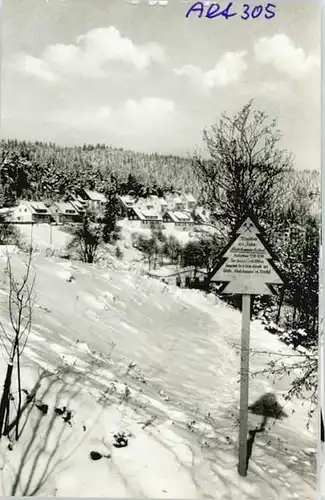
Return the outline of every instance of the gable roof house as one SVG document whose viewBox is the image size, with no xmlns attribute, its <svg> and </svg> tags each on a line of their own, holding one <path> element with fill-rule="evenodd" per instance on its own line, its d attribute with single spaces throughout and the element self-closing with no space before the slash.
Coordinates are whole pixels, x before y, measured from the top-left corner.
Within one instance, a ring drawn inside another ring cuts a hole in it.
<svg viewBox="0 0 325 500">
<path fill-rule="evenodd" d="M 137 207 L 129 208 L 127 216 L 129 220 L 133 220 L 140 221 L 140 227 L 151 229 L 158 228 L 162 227 L 162 217 L 157 213 L 155 211 L 144 209 L 143 210 Z"/>
<path fill-rule="evenodd" d="M 133 221 L 139 221 L 144 220 L 144 217 L 141 212 L 137 207 L 133 206 L 126 209 L 126 215 L 128 220 Z"/>
<path fill-rule="evenodd" d="M 128 216 L 128 210 L 134 206 L 135 202 L 134 198 L 129 195 L 124 195 L 126 196 L 118 196 L 118 200 L 120 205 L 121 206 L 123 215 Z"/>
<path fill-rule="evenodd" d="M 53 221 L 53 218 L 49 210 L 44 203 L 35 201 L 28 200 L 22 200 L 19 205 L 13 208 L 11 218 L 12 222 L 23 223 L 49 223 Z"/>
<path fill-rule="evenodd" d="M 79 214 L 79 215 L 83 216 L 85 213 L 87 209 L 87 203 L 80 195 L 73 193 L 69 193 L 64 199 L 65 202 L 69 202 L 76 210 Z"/>
<path fill-rule="evenodd" d="M 201 224 L 211 224 L 210 215 L 208 210 L 203 207 L 196 207 L 195 212 L 195 217 L 198 223 Z"/>
<path fill-rule="evenodd" d="M 153 228 L 157 227 L 161 227 L 162 223 L 162 217 L 156 212 L 154 210 L 144 209 L 145 210 L 141 210 L 141 212 L 144 217 L 143 223 L 142 225 L 146 227 L 147 226 Z"/>
<path fill-rule="evenodd" d="M 173 199 L 173 206 L 174 210 L 184 210 L 186 208 L 186 204 L 184 200 L 182 200 L 180 196 L 178 196 Z"/>
<path fill-rule="evenodd" d="M 50 205 L 49 210 L 57 223 L 61 223 L 78 222 L 81 217 L 76 208 L 69 202 L 54 202 Z"/>
<path fill-rule="evenodd" d="M 167 201 L 163 198 L 161 199 L 160 200 L 160 209 L 163 214 L 168 208 L 168 204 Z"/>
<path fill-rule="evenodd" d="M 194 227 L 194 222 L 192 218 L 188 213 L 180 211 L 167 211 L 163 216 L 163 222 L 167 224 L 173 224 L 176 229 L 183 230 L 189 230 Z"/>
<path fill-rule="evenodd" d="M 186 209 L 190 211 L 194 210 L 197 204 L 197 201 L 191 193 L 189 193 L 184 195 L 184 200 L 186 205 Z"/>
<path fill-rule="evenodd" d="M 104 208 L 107 201 L 105 195 L 96 191 L 94 191 L 83 188 L 78 194 L 85 203 L 88 209 L 95 210 L 101 210 Z"/>
</svg>

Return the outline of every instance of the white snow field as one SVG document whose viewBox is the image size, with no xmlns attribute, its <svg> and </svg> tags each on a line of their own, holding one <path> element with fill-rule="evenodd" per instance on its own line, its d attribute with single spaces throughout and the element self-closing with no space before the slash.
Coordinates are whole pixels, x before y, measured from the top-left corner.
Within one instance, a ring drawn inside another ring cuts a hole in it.
<svg viewBox="0 0 325 500">
<path fill-rule="evenodd" d="M 48 413 L 44 414 L 34 405 L 27 407 L 21 422 L 23 431 L 18 442 L 2 438 L 0 444 L 1 495 L 142 498 L 184 498 L 228 500 L 294 500 L 314 500 L 316 489 L 315 428 L 306 428 L 308 405 L 302 406 L 300 400 L 285 404 L 286 420 L 269 420 L 266 432 L 257 435 L 246 479 L 237 474 L 238 430 L 240 314 L 212 296 L 191 290 L 181 290 L 142 275 L 135 267 L 133 271 L 112 258 L 112 264 L 104 268 L 38 255 L 34 259 L 36 297 L 32 331 L 22 359 L 23 389 L 30 390 L 42 378 L 36 401 L 48 405 Z M 253 322 L 251 330 L 251 372 L 262 370 L 268 361 L 294 352 L 262 328 L 260 322 Z M 274 391 L 281 403 L 290 383 L 290 378 L 274 381 L 262 375 L 250 379 L 250 403 L 266 392 Z M 0 310 L 3 325 L 9 332 L 6 282 L 0 278 Z M 12 253 L 12 267 L 18 274 L 23 272 L 23 256 Z M 71 425 L 53 410 L 63 406 L 72 411 Z M 129 437 L 127 447 L 114 447 L 116 433 L 124 433 Z M 5 378 L 6 354 L 1 343 L 0 383 Z M 98 460 L 89 459 L 91 450 L 107 456 Z M 259 417 L 250 416 L 250 425 L 253 429 L 259 422 Z M 2 277 L 6 261 L 2 253 L 0 264 Z"/>
</svg>

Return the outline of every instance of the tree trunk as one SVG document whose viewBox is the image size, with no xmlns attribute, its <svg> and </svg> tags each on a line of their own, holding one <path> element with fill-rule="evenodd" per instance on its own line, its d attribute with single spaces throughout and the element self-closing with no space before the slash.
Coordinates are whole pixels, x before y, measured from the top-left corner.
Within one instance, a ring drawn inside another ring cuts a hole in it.
<svg viewBox="0 0 325 500">
<path fill-rule="evenodd" d="M 15 430 L 15 437 L 17 442 L 19 438 L 19 426 L 21 411 L 21 405 L 22 401 L 21 394 L 21 377 L 20 362 L 20 358 L 19 347 L 17 344 L 17 373 L 18 393 L 18 397 L 17 416 L 17 420 Z"/>
<path fill-rule="evenodd" d="M 292 320 L 292 328 L 295 328 L 296 324 L 296 320 L 297 308 L 295 304 L 294 306 Z"/>
<path fill-rule="evenodd" d="M 21 417 L 23 413 L 30 403 L 32 403 L 35 396 L 38 390 L 41 386 L 41 379 L 44 377 L 41 377 L 39 381 L 35 384 L 34 388 L 30 391 L 30 393 L 25 402 L 22 406 L 21 408 L 19 417 Z M 16 425 L 17 420 L 17 416 L 8 426 L 7 432 L 9 433 Z"/>
<path fill-rule="evenodd" d="M 7 435 L 9 431 L 8 432 L 10 417 L 10 406 L 11 394 L 9 391 L 8 402 L 8 403 L 6 411 L 4 426 L 3 431 L 3 435 L 5 436 Z"/>
<path fill-rule="evenodd" d="M 285 290 L 286 289 L 282 288 L 279 302 L 277 314 L 276 319 L 276 321 L 277 325 L 280 321 L 281 314 L 281 310 L 283 305 L 285 294 Z"/>
<path fill-rule="evenodd" d="M 7 413 L 10 402 L 9 396 L 12 376 L 13 368 L 13 362 L 9 362 L 7 366 L 7 371 L 2 395 L 0 405 L 0 439 L 3 434 L 3 429 L 5 421 L 6 413 Z"/>
</svg>

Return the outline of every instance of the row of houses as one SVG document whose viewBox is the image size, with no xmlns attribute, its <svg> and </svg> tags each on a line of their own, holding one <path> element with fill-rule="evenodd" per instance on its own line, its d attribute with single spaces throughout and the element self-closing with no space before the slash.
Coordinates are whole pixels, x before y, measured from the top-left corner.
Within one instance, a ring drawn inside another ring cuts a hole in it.
<svg viewBox="0 0 325 500">
<path fill-rule="evenodd" d="M 196 207 L 196 199 L 191 195 L 175 196 L 171 196 L 163 199 L 156 196 L 146 199 L 135 199 L 129 196 L 118 196 L 121 218 L 126 218 L 131 221 L 138 221 L 140 227 L 157 229 L 162 228 L 167 225 L 173 225 L 176 229 L 183 230 L 191 230 L 195 223 L 192 214 Z M 92 191 L 87 189 L 83 189 L 76 193 L 69 194 L 64 201 L 50 203 L 30 200 L 22 200 L 17 206 L 10 209 L 10 220 L 17 223 L 59 223 L 59 224 L 79 222 L 88 209 L 98 213 L 102 213 L 107 201 L 104 195 L 96 191 Z M 200 212 L 198 208 L 196 216 L 199 222 L 205 223 L 204 214 L 201 214 L 201 221 L 200 218 Z"/>
<path fill-rule="evenodd" d="M 191 230 L 195 223 L 193 219 L 189 213 L 177 211 L 173 212 L 171 211 L 167 211 L 162 214 L 159 214 L 149 209 L 141 209 L 137 207 L 132 207 L 127 212 L 127 216 L 128 220 L 133 221 L 138 221 L 140 226 L 144 228 L 149 228 L 160 229 L 167 224 L 172 224 L 176 229 L 183 230 Z"/>
<path fill-rule="evenodd" d="M 12 222 L 21 223 L 68 223 L 79 222 L 87 210 L 102 211 L 105 206 L 106 200 L 104 195 L 95 191 L 84 189 L 78 193 L 68 195 L 67 201 L 53 202 L 48 203 L 44 202 L 29 200 L 21 200 L 17 206 L 10 209 L 9 213 L 9 217 Z"/>
<path fill-rule="evenodd" d="M 161 213 L 168 211 L 186 211 L 191 212 L 195 209 L 197 205 L 197 201 L 192 194 L 188 193 L 181 195 L 167 195 L 163 198 L 159 198 L 154 195 L 145 200 L 146 205 L 148 209 L 154 209 Z M 140 205 L 139 200 L 134 197 L 128 195 L 126 196 L 120 196 L 119 201 L 122 209 L 126 216 L 129 209 Z"/>
<path fill-rule="evenodd" d="M 197 200 L 190 194 L 182 195 L 168 195 L 164 198 L 159 198 L 156 196 L 152 196 L 145 200 L 138 200 L 130 196 L 120 196 L 119 199 L 123 215 L 130 221 L 138 221 L 140 226 L 144 228 L 152 228 L 157 229 L 172 225 L 179 230 L 189 231 L 194 227 L 196 221 L 200 223 L 206 223 L 206 218 L 204 213 L 197 206 Z M 195 220 L 193 219 L 192 215 L 195 211 Z"/>
</svg>

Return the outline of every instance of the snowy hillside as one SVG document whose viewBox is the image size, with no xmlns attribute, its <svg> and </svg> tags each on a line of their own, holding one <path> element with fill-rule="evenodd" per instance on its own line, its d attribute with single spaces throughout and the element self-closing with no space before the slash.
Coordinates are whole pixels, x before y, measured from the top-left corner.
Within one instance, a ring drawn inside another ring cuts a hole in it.
<svg viewBox="0 0 325 500">
<path fill-rule="evenodd" d="M 28 419 L 18 443 L 2 438 L 0 442 L 1 479 L 2 495 L 14 495 L 186 498 L 229 500 L 237 499 L 268 500 L 314 499 L 316 487 L 315 442 L 313 428 L 306 429 L 307 409 L 296 401 L 284 404 L 288 418 L 281 421 L 270 420 L 266 432 L 257 436 L 249 466 L 248 478 L 239 478 L 237 471 L 237 458 L 239 379 L 240 314 L 216 299 L 196 291 L 170 287 L 142 275 L 139 270 L 130 271 L 116 260 L 104 268 L 37 255 L 33 263 L 36 274 L 36 298 L 32 329 L 23 359 L 23 389 L 30 392 L 38 380 L 43 377 L 36 398 L 37 406 L 29 405 L 22 420 Z M 253 322 L 251 347 L 254 352 L 251 358 L 251 371 L 261 371 L 270 359 L 293 352 L 264 330 L 260 323 Z M 266 392 L 274 391 L 280 402 L 289 387 L 289 379 L 274 381 L 258 375 L 250 380 L 250 403 Z M 3 325 L 8 328 L 6 283 L 2 282 L 0 290 L 0 303 Z M 12 254 L 12 267 L 19 274 L 24 271 L 22 255 Z M 0 376 L 4 381 L 6 354 L 1 344 L 2 361 Z M 256 416 L 250 416 L 250 427 L 254 428 L 260 422 Z M 6 261 L 4 254 L 0 261 L 2 277 Z M 47 413 L 43 414 L 41 405 L 48 405 Z M 71 411 L 72 418 L 67 417 L 67 411 Z"/>
</svg>

